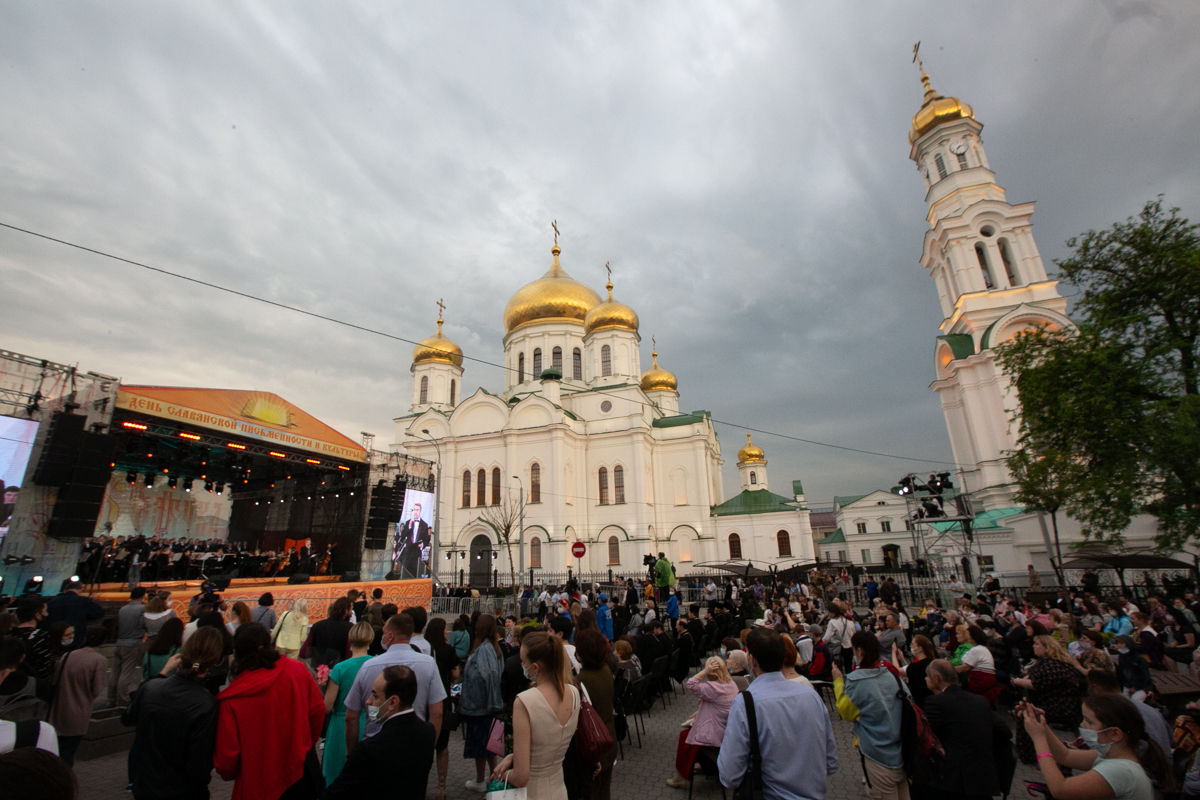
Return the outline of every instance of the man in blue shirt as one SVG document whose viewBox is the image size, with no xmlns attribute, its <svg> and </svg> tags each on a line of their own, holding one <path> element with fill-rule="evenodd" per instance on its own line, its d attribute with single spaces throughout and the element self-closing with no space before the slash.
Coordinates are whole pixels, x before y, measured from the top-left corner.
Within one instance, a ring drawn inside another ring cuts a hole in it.
<svg viewBox="0 0 1200 800">
<path fill-rule="evenodd" d="M 838 770 L 838 752 L 828 713 L 820 696 L 811 687 L 787 679 L 781 674 L 784 658 L 784 645 L 779 633 L 758 626 L 746 637 L 750 665 L 755 677 L 748 690 L 753 699 L 762 764 L 763 795 L 771 800 L 824 800 L 827 776 Z M 731 788 L 741 784 L 750 768 L 750 735 L 744 698 L 739 696 L 731 706 L 718 761 L 721 784 Z"/>
<path fill-rule="evenodd" d="M 597 597 L 599 605 L 596 611 L 596 617 L 597 625 L 601 633 L 611 642 L 614 637 L 612 614 L 608 602 L 607 594 L 602 592 Z"/>
</svg>

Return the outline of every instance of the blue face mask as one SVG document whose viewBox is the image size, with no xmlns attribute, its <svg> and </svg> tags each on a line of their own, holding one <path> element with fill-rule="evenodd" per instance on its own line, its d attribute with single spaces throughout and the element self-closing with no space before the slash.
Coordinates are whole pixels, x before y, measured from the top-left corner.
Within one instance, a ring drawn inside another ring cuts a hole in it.
<svg viewBox="0 0 1200 800">
<path fill-rule="evenodd" d="M 1098 740 L 1099 733 L 1108 730 L 1112 728 L 1106 728 L 1099 731 L 1087 728 L 1080 728 L 1079 731 L 1080 736 L 1090 749 L 1095 750 L 1101 758 L 1106 757 L 1113 743 L 1100 743 Z"/>
</svg>

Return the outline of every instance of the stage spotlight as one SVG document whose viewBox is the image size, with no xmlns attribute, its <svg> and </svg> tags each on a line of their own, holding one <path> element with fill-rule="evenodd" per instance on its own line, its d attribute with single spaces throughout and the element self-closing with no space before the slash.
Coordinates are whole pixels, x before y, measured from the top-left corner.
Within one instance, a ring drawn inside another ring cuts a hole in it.
<svg viewBox="0 0 1200 800">
<path fill-rule="evenodd" d="M 259 501 L 255 501 L 255 505 L 257 506 L 259 505 Z"/>
<path fill-rule="evenodd" d="M 217 481 L 215 488 L 215 493 L 218 495 L 222 495 L 224 490 L 225 484 L 223 481 Z"/>
<path fill-rule="evenodd" d="M 43 576 L 34 576 L 25 583 L 24 590 L 24 594 L 41 594 L 43 590 Z"/>
<path fill-rule="evenodd" d="M 132 485 L 136 483 L 138 477 L 138 473 L 130 471 L 126 473 L 126 478 L 127 484 Z"/>
<path fill-rule="evenodd" d="M 211 493 L 213 492 L 213 481 L 206 481 L 204 485 L 205 491 Z"/>
<path fill-rule="evenodd" d="M 150 488 L 154 488 L 155 475 L 152 473 L 147 473 L 144 477 L 144 483 L 145 487 Z"/>
<path fill-rule="evenodd" d="M 193 483 L 193 478 L 189 477 L 184 479 L 183 483 L 183 487 L 185 491 L 190 493 L 192 491 Z"/>
<path fill-rule="evenodd" d="M 177 476 L 170 476 L 168 482 L 168 487 L 173 490 L 177 488 L 178 482 Z"/>
</svg>

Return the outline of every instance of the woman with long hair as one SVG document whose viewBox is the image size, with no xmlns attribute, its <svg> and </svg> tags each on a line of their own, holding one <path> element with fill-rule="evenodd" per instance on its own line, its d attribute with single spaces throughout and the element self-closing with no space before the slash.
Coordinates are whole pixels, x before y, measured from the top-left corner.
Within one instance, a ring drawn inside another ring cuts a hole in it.
<svg viewBox="0 0 1200 800">
<path fill-rule="evenodd" d="M 146 639 L 154 638 L 168 620 L 177 617 L 173 609 L 169 608 L 165 593 L 152 592 L 144 604 L 143 619 L 146 630 Z"/>
<path fill-rule="evenodd" d="M 326 618 L 312 625 L 310 632 L 310 652 L 311 666 L 314 672 L 322 665 L 331 667 L 346 657 L 349 633 L 353 626 L 349 619 L 351 612 L 351 602 L 343 596 L 334 601 L 329 607 Z"/>
<path fill-rule="evenodd" d="M 476 760 L 476 781 L 466 781 L 467 788 L 481 792 L 486 791 L 488 771 L 495 768 L 496 755 L 488 750 L 488 743 L 493 724 L 497 722 L 496 714 L 504 707 L 500 686 L 503 666 L 499 645 L 499 633 L 495 616 L 483 613 L 475 622 L 475 637 L 465 668 L 458 708 L 465 724 L 464 758 Z"/>
<path fill-rule="evenodd" d="M 699 751 L 704 747 L 721 747 L 731 705 L 739 692 L 723 661 L 715 656 L 706 661 L 704 668 L 686 682 L 686 690 L 698 697 L 699 705 L 691 724 L 679 733 L 675 761 L 675 775 L 665 783 L 674 788 L 687 787 Z"/>
<path fill-rule="evenodd" d="M 281 653 L 291 658 L 296 658 L 305 639 L 309 625 L 308 610 L 308 603 L 306 598 L 298 598 L 294 603 L 291 609 L 287 610 L 280 618 L 277 626 L 274 630 L 274 644 Z"/>
<path fill-rule="evenodd" d="M 284 657 L 271 645 L 271 635 L 262 624 L 253 622 L 240 626 L 234 640 L 233 681 L 218 695 L 219 711 L 217 745 L 214 752 L 214 766 L 223 779 L 235 781 L 231 800 L 297 800 L 315 798 L 306 773 L 306 759 L 316 759 L 314 747 L 319 738 L 325 714 L 324 701 L 308 669 L 298 661 Z"/>
<path fill-rule="evenodd" d="M 1049 635 L 1043 634 L 1034 637 L 1033 646 L 1035 660 L 1026 670 L 1025 676 L 1011 679 L 1011 684 L 1015 687 L 1027 690 L 1027 701 L 1042 710 L 1049 723 L 1068 729 L 1077 728 L 1081 720 L 1080 699 L 1086 691 L 1086 680 L 1078 662 L 1069 655 L 1059 642 Z M 1017 751 L 1023 762 L 1029 764 L 1034 763 L 1036 753 L 1029 737 L 1022 728 L 1018 728 L 1016 740 Z"/>
<path fill-rule="evenodd" d="M 561 640 L 539 631 L 524 636 L 521 643 L 520 658 L 524 673 L 535 685 L 518 696 L 514 704 L 513 753 L 505 757 L 491 774 L 493 778 L 507 781 L 510 786 L 526 788 L 528 800 L 567 800 L 568 796 L 563 773 L 563 760 L 577 728 L 580 705 L 580 693 L 571 682 L 566 653 Z"/>
<path fill-rule="evenodd" d="M 1025 703 L 1019 707 L 1024 724 L 1022 729 L 1032 741 L 1037 752 L 1037 762 L 1051 795 L 1059 800 L 1087 800 L 1107 798 L 1122 800 L 1150 800 L 1156 795 L 1152 781 L 1157 781 L 1159 790 L 1165 794 L 1178 790 L 1168 757 L 1146 731 L 1143 717 L 1131 700 L 1118 695 L 1097 694 L 1089 696 L 1082 701 L 1082 721 L 1078 732 L 1090 749 L 1068 749 L 1049 725 L 1045 712 L 1033 704 Z M 1066 778 L 1059 766 L 1083 773 Z"/>
<path fill-rule="evenodd" d="M 223 662 L 225 642 L 218 629 L 207 627 L 198 629 L 178 654 L 170 656 L 161 669 L 165 679 L 156 671 L 140 688 L 122 716 L 122 723 L 136 728 L 130 761 L 132 791 L 136 800 L 207 800 L 217 725 L 217 701 L 203 684 L 208 669 Z M 156 641 L 174 625 L 178 626 L 178 638 L 182 638 L 182 622 L 175 617 L 164 625 Z"/>
<path fill-rule="evenodd" d="M 931 694 L 925 680 L 928 666 L 937 658 L 937 652 L 931 640 L 926 635 L 918 634 L 913 639 L 911 648 L 913 657 L 913 662 L 903 669 L 914 704 L 923 709 L 926 700 Z"/>
<path fill-rule="evenodd" d="M 171 657 L 181 651 L 184 625 L 180 619 L 175 617 L 165 621 L 156 635 L 150 641 L 143 658 L 143 680 L 148 680 L 154 676 L 159 675 Z"/>
<path fill-rule="evenodd" d="M 234 651 L 234 638 L 227 627 L 220 611 L 212 610 L 200 614 L 197 618 L 197 631 L 203 628 L 210 627 L 216 629 L 222 637 L 224 644 L 224 658 L 222 662 L 212 666 L 206 672 L 204 682 L 215 697 L 227 682 L 229 674 L 229 661 Z"/>
<path fill-rule="evenodd" d="M 253 621 L 249 607 L 244 601 L 237 601 L 233 605 L 230 611 L 230 621 L 226 624 L 231 634 L 235 634 L 239 626 Z"/>
<path fill-rule="evenodd" d="M 971 647 L 960 657 L 960 662 L 956 667 L 958 672 L 967 672 L 969 683 L 966 691 L 984 697 L 994 709 L 1003 686 L 996 680 L 996 668 L 994 658 L 988 647 L 988 635 L 977 625 L 969 625 L 967 629 L 967 637 Z"/>
<path fill-rule="evenodd" d="M 445 797 L 449 758 L 448 745 L 451 727 L 447 724 L 450 719 L 451 705 L 451 685 L 458 679 L 460 660 L 455 649 L 446 639 L 446 620 L 436 617 L 430 620 L 425 630 L 425 639 L 430 644 L 432 654 L 436 662 L 446 695 L 443 705 L 443 721 L 435 747 L 435 762 L 437 766 L 438 783 L 437 796 L 440 800 Z M 461 623 L 456 619 L 455 626 Z"/>
<path fill-rule="evenodd" d="M 469 655 L 471 647 L 471 637 L 468 629 L 470 625 L 470 620 L 465 614 L 461 614 L 453 623 L 452 631 L 448 639 L 449 644 L 454 648 L 459 659 L 464 659 Z"/>
<path fill-rule="evenodd" d="M 575 632 L 576 656 L 580 663 L 579 682 L 586 691 L 589 701 L 605 725 L 613 741 L 613 747 L 600 758 L 599 773 L 592 777 L 590 785 L 591 791 L 590 800 L 610 800 L 612 775 L 616 757 L 616 734 L 614 714 L 614 682 L 612 669 L 610 664 L 611 652 L 608 640 L 596 627 L 585 627 Z M 584 615 L 592 613 L 585 609 Z"/>
<path fill-rule="evenodd" d="M 325 712 L 330 715 L 328 731 L 343 732 L 346 726 L 346 713 L 345 700 L 361 667 L 369 658 L 367 650 L 374 638 L 374 628 L 365 620 L 358 623 L 351 628 L 348 639 L 351 650 L 351 658 L 338 662 L 329 673 L 325 690 Z M 346 737 L 342 735 L 326 736 L 326 744 L 322 761 L 322 769 L 327 785 L 332 783 L 340 774 L 346 760 Z M 360 715 L 359 740 L 365 735 L 366 715 Z"/>
</svg>

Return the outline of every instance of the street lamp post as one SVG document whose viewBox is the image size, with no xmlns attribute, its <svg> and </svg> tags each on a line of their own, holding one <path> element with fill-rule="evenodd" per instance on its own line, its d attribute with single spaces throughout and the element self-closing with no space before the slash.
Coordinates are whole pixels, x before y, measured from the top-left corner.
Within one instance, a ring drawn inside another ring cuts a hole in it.
<svg viewBox="0 0 1200 800">
<path fill-rule="evenodd" d="M 437 454 L 435 481 L 435 519 L 429 563 L 431 567 L 431 578 L 437 580 L 436 569 L 434 565 L 438 564 L 437 556 L 440 540 L 440 498 L 442 486 L 441 475 L 441 462 L 440 447 L 427 429 L 422 429 L 422 433 L 426 435 L 434 446 Z"/>
</svg>

